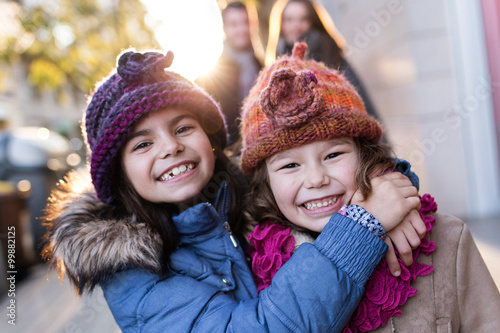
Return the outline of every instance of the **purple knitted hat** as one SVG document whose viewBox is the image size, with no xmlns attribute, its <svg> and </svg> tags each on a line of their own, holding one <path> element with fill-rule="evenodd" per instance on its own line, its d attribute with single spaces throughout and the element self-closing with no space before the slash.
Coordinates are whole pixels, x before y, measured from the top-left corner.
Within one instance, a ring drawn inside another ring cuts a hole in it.
<svg viewBox="0 0 500 333">
<path fill-rule="evenodd" d="M 211 142 L 222 149 L 226 144 L 227 137 L 224 117 L 217 103 L 203 90 L 177 73 L 170 71 L 165 71 L 171 64 L 173 60 L 173 53 L 169 51 L 166 55 L 158 52 L 139 53 L 132 51 L 127 51 L 119 56 L 116 72 L 97 85 L 86 111 L 83 132 L 90 149 L 90 169 L 92 179 L 98 198 L 106 203 L 112 203 L 115 193 L 113 182 L 117 155 L 130 132 L 140 119 L 154 111 L 166 108 L 181 108 L 189 110 L 196 114 L 200 123 L 210 138 Z"/>
</svg>

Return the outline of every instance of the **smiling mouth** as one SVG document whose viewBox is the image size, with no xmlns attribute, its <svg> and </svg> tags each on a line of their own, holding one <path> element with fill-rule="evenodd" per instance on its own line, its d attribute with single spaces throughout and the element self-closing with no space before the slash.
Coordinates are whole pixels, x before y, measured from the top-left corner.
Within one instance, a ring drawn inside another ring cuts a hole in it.
<svg viewBox="0 0 500 333">
<path fill-rule="evenodd" d="M 330 206 L 336 204 L 340 196 L 331 196 L 333 197 L 329 197 L 317 200 L 308 201 L 301 205 L 302 206 L 307 210 L 311 211 L 322 208 Z"/>
<path fill-rule="evenodd" d="M 163 174 L 157 179 L 160 181 L 164 181 L 172 179 L 176 177 L 194 169 L 195 167 L 194 163 L 188 163 L 186 164 L 180 165 L 173 168 L 169 170 Z"/>
</svg>

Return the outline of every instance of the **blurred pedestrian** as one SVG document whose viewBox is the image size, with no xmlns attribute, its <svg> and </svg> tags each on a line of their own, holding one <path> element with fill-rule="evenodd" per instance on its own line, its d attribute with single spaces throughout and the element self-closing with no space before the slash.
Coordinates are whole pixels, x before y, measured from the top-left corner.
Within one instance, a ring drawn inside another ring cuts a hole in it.
<svg viewBox="0 0 500 333">
<path fill-rule="evenodd" d="M 229 148 L 234 154 L 239 154 L 240 147 L 238 143 L 239 137 L 239 122 L 238 118 L 243 99 L 247 96 L 262 66 L 261 62 L 257 58 L 255 54 L 251 39 L 251 27 L 247 8 L 241 1 L 235 1 L 229 3 L 222 11 L 223 26 L 225 38 L 223 51 L 214 69 L 208 74 L 195 81 L 214 97 L 220 104 L 227 121 L 229 140 L 229 146 L 235 144 L 235 147 Z"/>
<path fill-rule="evenodd" d="M 270 63 L 278 56 L 291 53 L 295 42 L 304 42 L 308 45 L 307 58 L 323 62 L 329 67 L 343 72 L 345 76 L 357 90 L 364 102 L 367 112 L 380 121 L 379 115 L 360 79 L 343 55 L 344 39 L 335 27 L 334 23 L 320 1 L 314 0 L 278 0 L 273 7 L 270 19 L 268 45 L 266 51 L 266 64 Z"/>
</svg>

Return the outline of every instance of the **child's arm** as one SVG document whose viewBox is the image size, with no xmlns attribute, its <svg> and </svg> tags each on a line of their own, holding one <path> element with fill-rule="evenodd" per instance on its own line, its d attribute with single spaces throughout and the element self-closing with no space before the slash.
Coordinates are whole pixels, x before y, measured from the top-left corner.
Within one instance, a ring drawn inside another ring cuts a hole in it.
<svg viewBox="0 0 500 333">
<path fill-rule="evenodd" d="M 397 172 L 393 172 L 376 177 L 371 179 L 372 187 L 372 191 L 367 198 L 363 198 L 361 192 L 357 191 L 351 200 L 351 204 L 355 204 L 362 207 L 373 215 L 382 225 L 386 233 L 398 226 L 405 217 L 409 214 L 411 210 L 420 208 L 420 201 L 416 187 L 412 184 L 409 178 Z"/>
<path fill-rule="evenodd" d="M 417 211 L 420 207 L 420 201 L 417 188 L 412 183 L 408 177 L 398 172 L 394 172 L 372 178 L 372 193 L 365 199 L 359 191 L 352 198 L 351 203 L 362 207 L 373 215 L 383 226 L 386 233 L 385 241 L 389 248 L 386 258 L 391 271 L 395 276 L 399 275 L 400 270 L 400 266 L 395 254 L 394 247 L 397 249 L 404 263 L 409 266 L 413 261 L 412 249 L 420 244 L 420 240 L 424 235 L 426 230 L 425 225 Z"/>
<path fill-rule="evenodd" d="M 237 301 L 233 296 L 211 285 L 183 275 L 173 274 L 157 282 L 157 276 L 142 270 L 126 270 L 115 274 L 113 279 L 101 285 L 106 299 L 120 326 L 124 331 L 137 325 L 144 331 L 157 331 L 161 329 L 178 332 L 192 331 L 213 332 L 340 332 L 356 308 L 364 292 L 364 285 L 384 254 L 387 247 L 381 240 L 366 229 L 340 214 L 335 214 L 313 244 L 305 244 L 298 249 L 292 257 L 275 275 L 272 285 L 260 293 L 260 297 Z M 131 314 L 125 317 L 123 313 Z"/>
</svg>

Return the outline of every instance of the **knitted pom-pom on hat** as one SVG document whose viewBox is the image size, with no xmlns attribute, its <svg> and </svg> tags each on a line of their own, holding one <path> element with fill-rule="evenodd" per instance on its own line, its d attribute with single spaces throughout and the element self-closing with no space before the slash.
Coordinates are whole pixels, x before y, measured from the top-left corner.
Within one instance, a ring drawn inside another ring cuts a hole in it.
<svg viewBox="0 0 500 333">
<path fill-rule="evenodd" d="M 218 105 L 207 93 L 191 82 L 175 72 L 164 70 L 171 65 L 173 58 L 173 53 L 169 51 L 166 55 L 155 51 L 142 53 L 128 51 L 121 54 L 118 58 L 116 72 L 98 84 L 85 113 L 83 130 L 90 152 L 90 168 L 92 180 L 98 197 L 104 202 L 111 204 L 116 195 L 114 184 L 116 161 L 119 152 L 130 132 L 140 119 L 157 110 L 167 108 L 180 108 L 188 110 L 194 113 L 213 144 L 221 148 L 225 148 L 227 137 L 224 117 Z"/>
<path fill-rule="evenodd" d="M 263 69 L 245 101 L 242 110 L 241 136 L 243 140 L 243 148 L 241 158 L 241 165 L 244 172 L 249 173 L 265 159 L 281 151 L 316 141 L 342 137 L 363 137 L 369 140 L 380 141 L 383 132 L 379 123 L 366 112 L 363 102 L 353 86 L 338 72 L 328 68 L 322 63 L 311 60 L 303 60 L 308 46 L 304 43 L 296 43 L 291 56 L 283 56 L 267 68 Z"/>
</svg>

